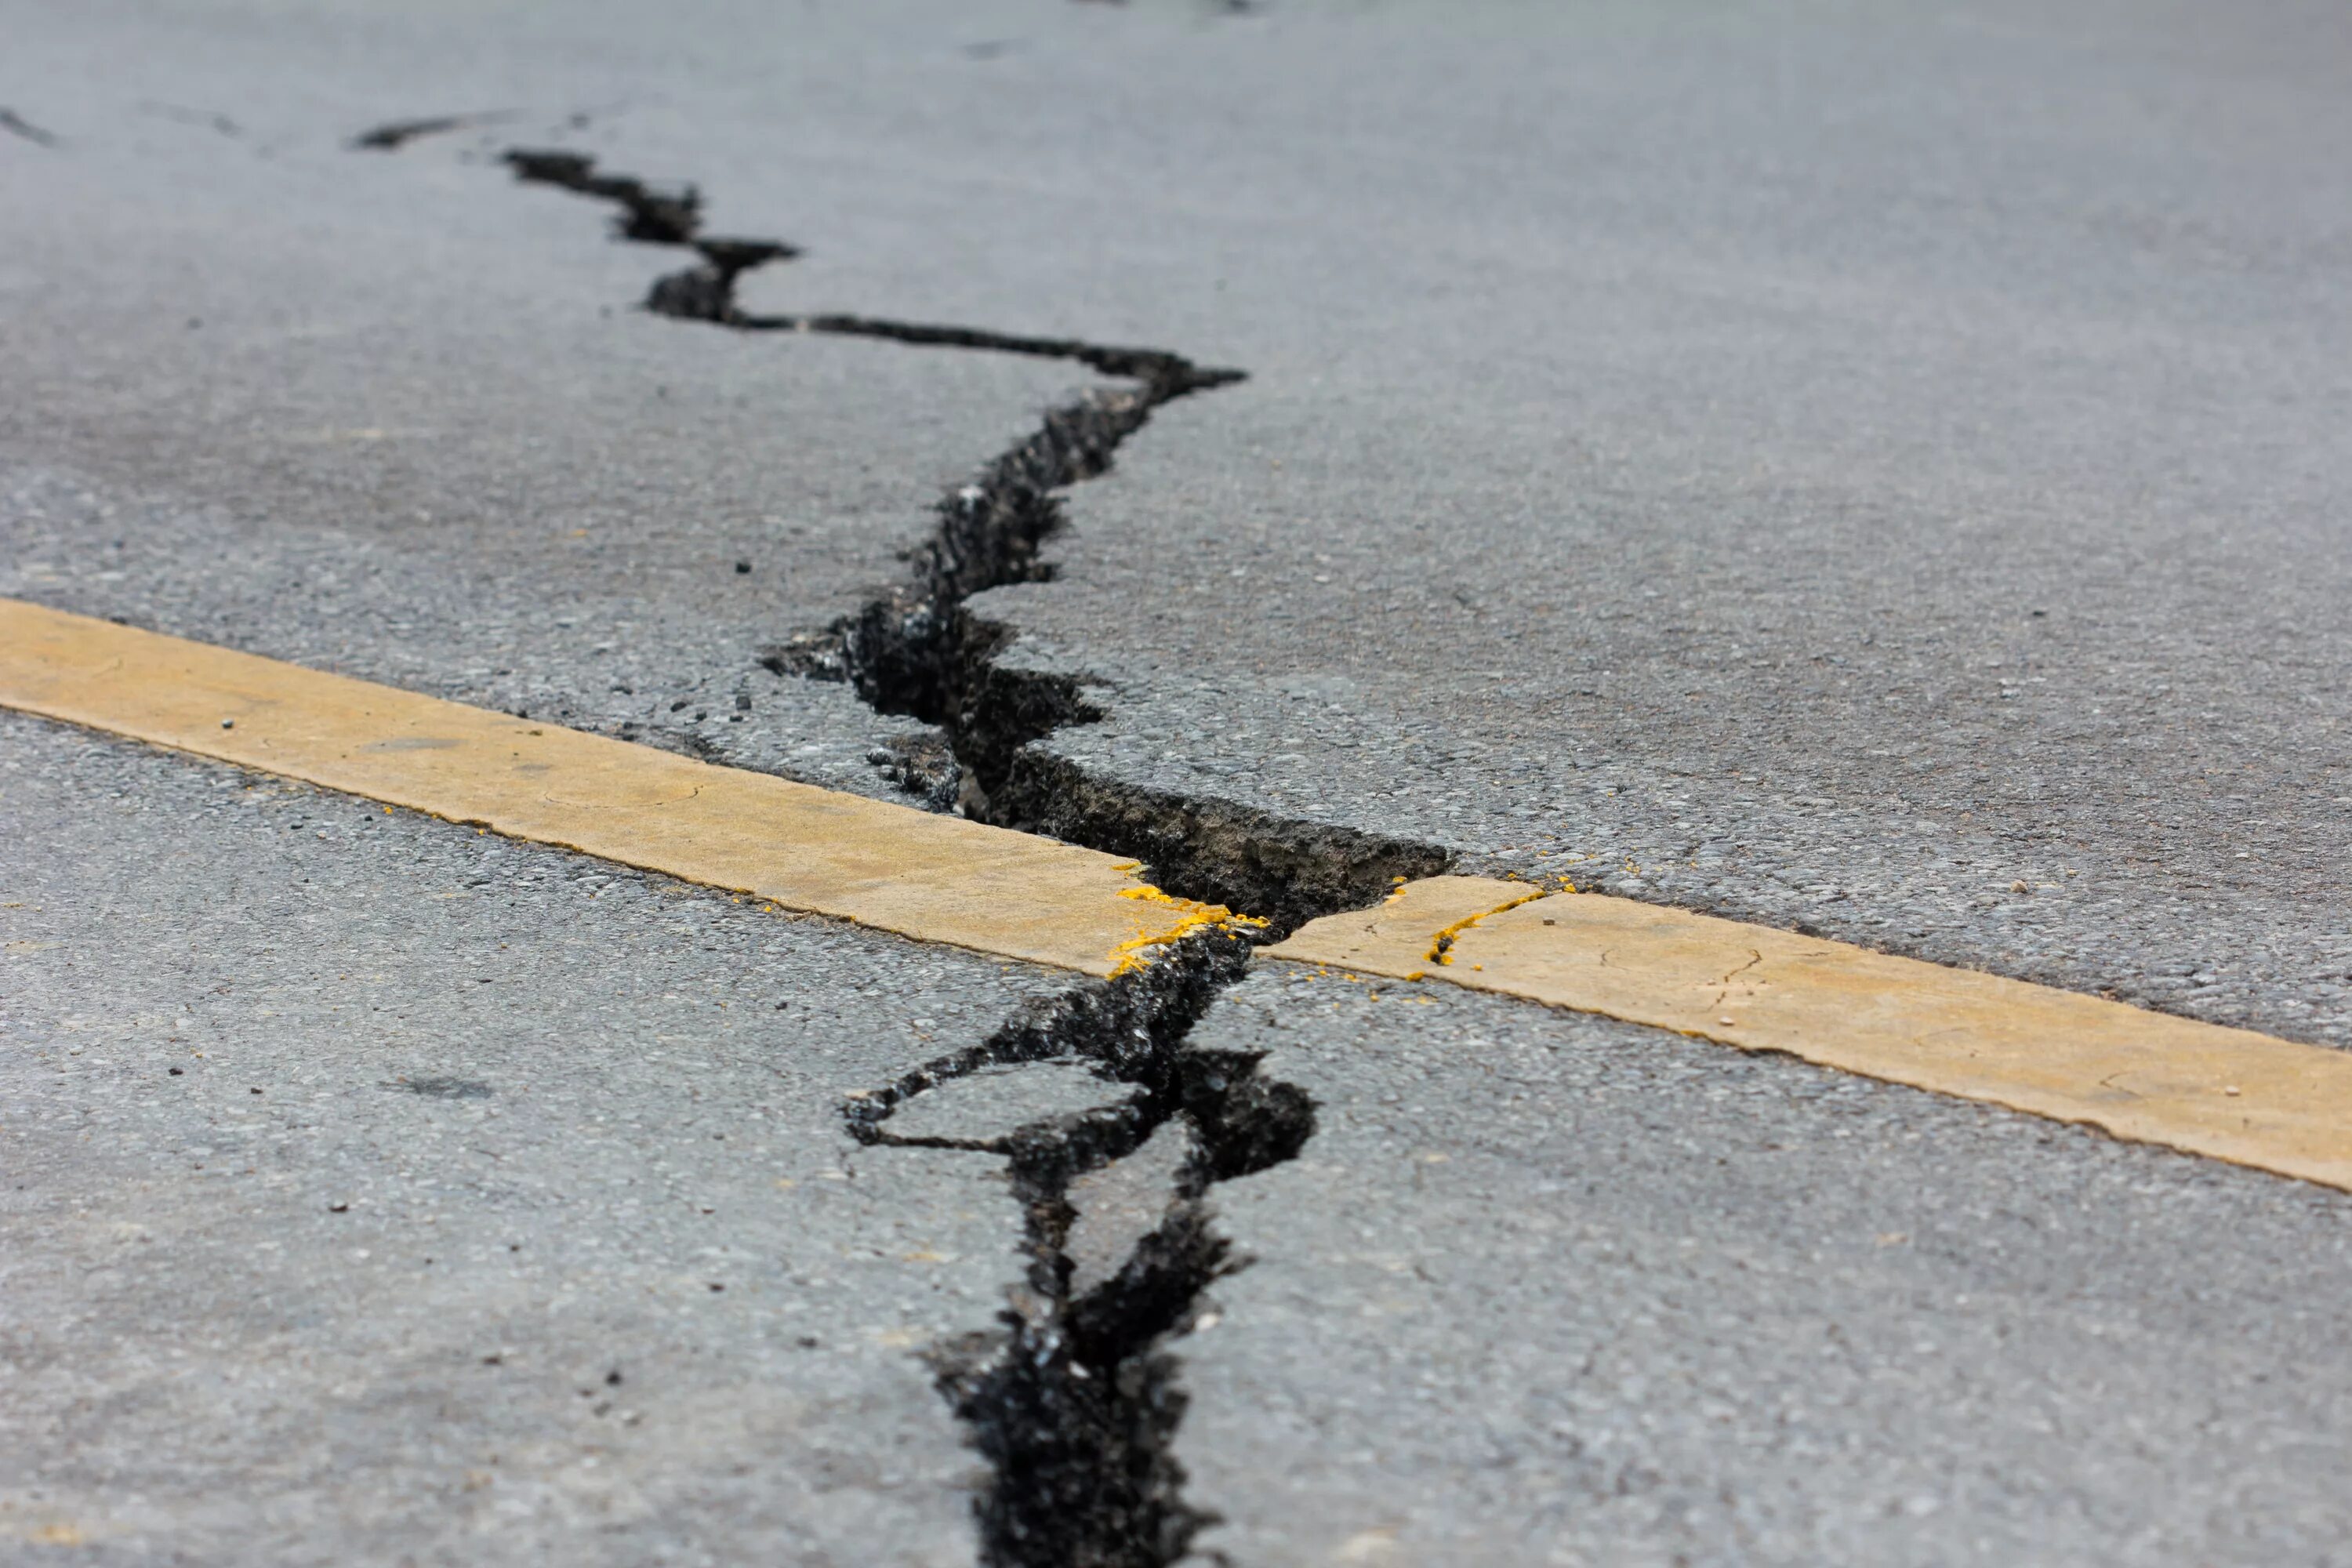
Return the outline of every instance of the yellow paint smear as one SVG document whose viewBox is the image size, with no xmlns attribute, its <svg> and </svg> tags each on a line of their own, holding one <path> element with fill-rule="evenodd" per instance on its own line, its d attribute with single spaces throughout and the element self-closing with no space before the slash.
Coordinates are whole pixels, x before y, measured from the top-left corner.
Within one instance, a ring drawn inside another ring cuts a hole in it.
<svg viewBox="0 0 2352 1568">
<path fill-rule="evenodd" d="M 1137 886 L 1123 889 L 1119 897 L 1150 902 L 1168 910 L 1174 922 L 1157 934 L 1139 935 L 1113 950 L 1112 976 L 1149 965 L 1155 952 L 1167 943 L 1195 931 L 1214 929 L 1234 930 L 1265 928 L 1268 922 L 1257 917 L 1234 915 L 1228 908 L 1178 898 L 1152 886 Z M 1139 863 L 1120 862 L 1120 870 L 1132 870 Z"/>
<path fill-rule="evenodd" d="M 1460 936 L 1489 917 L 1545 896 L 1540 889 L 1530 890 L 1495 908 L 1465 917 L 1441 929 L 1433 938 L 1425 961 L 1441 966 L 1452 964 L 1453 959 L 1451 950 Z"/>
<path fill-rule="evenodd" d="M 0 704 L 608 859 L 905 935 L 1104 977 L 1148 961 L 1153 948 L 1234 917 L 1136 884 L 1134 862 L 1051 840 L 702 762 L 643 746 L 0 598 Z"/>
<path fill-rule="evenodd" d="M 2352 1190 L 2352 1055 L 2016 981 L 1891 956 L 1847 944 L 1614 898 L 1566 892 L 1522 901 L 1525 884 L 1450 877 L 1409 886 L 1380 910 L 1311 921 L 1267 955 L 1430 979 L 1650 1025 L 1748 1049 L 1786 1053 L 1823 1066 L 2051 1118 L 2346 1190 Z M 1487 912 L 1459 926 L 1444 968 L 1425 963 L 1430 942 L 1483 897 L 1494 901 Z M 1405 908 L 1421 915 L 1420 937 L 1395 913 Z"/>
</svg>

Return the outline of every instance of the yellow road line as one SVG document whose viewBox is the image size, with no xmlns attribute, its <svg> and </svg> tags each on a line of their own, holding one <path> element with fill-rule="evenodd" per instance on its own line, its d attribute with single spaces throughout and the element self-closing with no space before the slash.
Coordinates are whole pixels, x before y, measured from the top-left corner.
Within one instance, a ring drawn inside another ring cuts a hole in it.
<svg viewBox="0 0 2352 1568">
<path fill-rule="evenodd" d="M 1263 954 L 1403 979 L 1433 979 L 1658 1026 L 1748 1049 L 1777 1051 L 1846 1071 L 2013 1109 L 2352 1191 L 2352 1054 L 2171 1016 L 2056 989 L 1885 955 L 1851 945 L 1614 898 L 1563 892 L 1529 900 L 1528 883 L 1446 877 L 1404 887 L 1381 909 L 1317 920 Z M 1449 931 L 1453 941 L 1441 959 L 1432 952 Z"/>
<path fill-rule="evenodd" d="M 1171 899 L 1137 882 L 1135 863 L 1050 840 L 677 756 L 670 752 L 0 598 L 0 704 L 381 801 L 906 935 L 1102 976 L 1133 965 L 1174 935 L 1234 918 L 1222 909 Z"/>
<path fill-rule="evenodd" d="M 1318 919 L 1304 926 L 1285 942 L 1259 950 L 1262 953 L 1416 981 L 1438 963 L 1434 951 L 1439 943 L 1501 908 L 1542 896 L 1541 888 L 1477 877 L 1441 876 L 1402 883 L 1380 907 Z"/>
<path fill-rule="evenodd" d="M 914 937 L 1097 975 L 1117 973 L 1186 931 L 1238 919 L 1141 885 L 1130 863 L 1100 853 L 1 598 L 0 705 L 59 719 Z M 1774 930 L 1596 895 L 1538 895 L 1526 883 L 1447 876 L 1405 884 L 1380 908 L 1314 921 L 1265 954 L 1409 980 L 1428 978 L 1596 1013 L 2053 1118 L 2352 1191 L 2352 1055 Z"/>
</svg>

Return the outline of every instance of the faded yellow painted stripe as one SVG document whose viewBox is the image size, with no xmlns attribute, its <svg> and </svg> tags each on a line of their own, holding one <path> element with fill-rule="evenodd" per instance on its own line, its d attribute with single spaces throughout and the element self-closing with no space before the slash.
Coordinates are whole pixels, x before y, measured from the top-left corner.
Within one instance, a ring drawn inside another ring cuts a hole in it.
<svg viewBox="0 0 2352 1568">
<path fill-rule="evenodd" d="M 1385 908 L 1314 921 L 1265 954 L 1399 978 L 1427 978 L 1650 1025 L 1748 1049 L 1781 1052 L 1834 1068 L 2005 1107 L 2352 1191 L 2352 1054 L 2156 1013 L 2070 992 L 1879 953 L 1847 944 L 1615 898 L 1563 892 L 1528 900 L 1528 884 L 1451 877 L 1403 887 Z M 1449 931 L 1452 943 L 1440 960 L 1432 952 Z"/>
<path fill-rule="evenodd" d="M 1402 883 L 1380 906 L 1318 919 L 1303 927 L 1285 942 L 1260 950 L 1265 953 L 1416 981 L 1439 962 L 1433 949 L 1475 921 L 1513 903 L 1543 896 L 1540 887 L 1476 877 L 1441 876 Z"/>
<path fill-rule="evenodd" d="M 706 763 L 654 749 L 6 599 L 0 599 L 0 704 L 730 890 L 905 935 L 1097 975 L 1114 973 L 1183 931 L 1232 919 L 1224 910 L 1171 898 L 1137 882 L 1135 863 L 1043 838 Z"/>
</svg>

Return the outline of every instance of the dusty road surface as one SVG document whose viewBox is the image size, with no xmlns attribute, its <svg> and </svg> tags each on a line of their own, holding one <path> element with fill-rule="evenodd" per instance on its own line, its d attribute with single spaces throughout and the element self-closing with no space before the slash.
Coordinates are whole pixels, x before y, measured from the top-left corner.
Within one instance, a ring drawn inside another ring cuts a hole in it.
<svg viewBox="0 0 2352 1568">
<path fill-rule="evenodd" d="M 1002 1564 L 2352 1564 L 2352 633 L 2351 16 L 2325 4 L 1688 7 L 1471 3 L 446 4 L 0 3 L 0 1563 Z"/>
</svg>

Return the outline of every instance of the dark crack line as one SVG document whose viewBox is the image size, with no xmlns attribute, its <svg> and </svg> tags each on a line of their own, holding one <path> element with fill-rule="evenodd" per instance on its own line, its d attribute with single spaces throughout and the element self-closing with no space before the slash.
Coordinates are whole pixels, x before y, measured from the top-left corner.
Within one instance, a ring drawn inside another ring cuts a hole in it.
<svg viewBox="0 0 2352 1568">
<path fill-rule="evenodd" d="M 355 150 L 396 151 L 413 141 L 461 130 L 509 121 L 520 116 L 520 110 L 499 110 L 397 120 L 379 124 L 353 137 L 348 144 Z"/>
<path fill-rule="evenodd" d="M 42 147 L 55 149 L 60 145 L 59 139 L 53 134 L 28 121 L 12 109 L 0 107 L 0 130 L 4 130 Z"/>
<path fill-rule="evenodd" d="M 1199 368 L 1184 358 L 1160 351 L 1098 345 L 1075 340 L 1018 335 L 969 328 L 835 314 L 793 316 L 749 314 L 734 310 L 719 319 L 722 324 L 747 331 L 784 331 L 877 338 L 918 346 L 948 346 L 1071 360 L 1109 376 L 1130 378 L 1171 387 L 1170 396 L 1234 384 L 1245 379 L 1245 373 L 1233 369 Z"/>
<path fill-rule="evenodd" d="M 1748 960 L 1734 968 L 1715 983 L 1719 987 L 1713 1006 L 1721 1007 L 1728 995 L 1731 984 L 1741 974 L 1758 966 L 1761 962 L 1760 951 L 1751 950 Z"/>
<path fill-rule="evenodd" d="M 1139 859 L 1168 891 L 1263 915 L 1276 938 L 1315 916 L 1377 902 L 1398 880 L 1443 872 L 1451 856 L 1433 845 L 1287 817 L 1216 797 L 1155 790 L 1107 777 L 1034 744 L 1056 730 L 1101 719 L 1076 677 L 1007 668 L 997 658 L 1012 638 L 1007 627 L 971 614 L 964 601 L 990 588 L 1051 578 L 1042 547 L 1067 525 L 1060 491 L 1108 470 L 1118 448 L 1168 402 L 1242 382 L 1244 371 L 1202 365 L 1171 351 L 836 313 L 761 316 L 740 309 L 735 289 L 749 270 L 801 254 L 785 241 L 704 236 L 700 190 L 604 171 L 591 155 L 562 149 L 511 149 L 503 160 L 521 182 L 546 184 L 613 205 L 617 238 L 697 251 L 699 263 L 655 280 L 643 304 L 652 313 L 751 332 L 819 333 L 1069 360 L 1124 384 L 1095 388 L 1046 413 L 1040 427 L 939 502 L 935 534 L 910 557 L 908 579 L 823 632 L 804 633 L 761 649 L 761 662 L 776 673 L 848 680 L 877 712 L 914 717 L 943 731 L 956 768 L 953 783 L 884 747 L 876 765 L 930 806 L 955 804 L 967 816 Z"/>
<path fill-rule="evenodd" d="M 1024 1210 L 1027 1279 L 994 1330 L 934 1351 L 936 1373 L 993 1478 L 974 1506 L 989 1568 L 1167 1568 L 1212 1517 L 1185 1501 L 1172 1440 L 1185 1405 L 1169 1342 L 1192 1328 L 1212 1281 L 1240 1265 L 1205 1206 L 1213 1184 L 1292 1160 L 1314 1130 L 1306 1091 L 1264 1077 L 1256 1056 L 1188 1046 L 1190 1029 L 1246 970 L 1250 941 L 1233 931 L 1186 938 L 1139 971 L 1079 986 L 1025 1012 L 980 1044 L 845 1103 L 848 1129 L 866 1144 L 992 1150 L 1006 1156 Z M 784 241 L 705 237 L 699 190 L 604 172 L 584 153 L 516 149 L 504 156 L 516 176 L 612 204 L 617 238 L 694 250 L 698 263 L 656 280 L 644 304 L 650 312 L 751 332 L 828 334 L 1068 360 L 1115 380 L 1047 412 L 1040 426 L 940 501 L 933 537 L 911 554 L 909 578 L 827 629 L 761 650 L 770 670 L 850 681 L 876 710 L 917 717 L 942 732 L 947 756 L 919 746 L 884 748 L 877 764 L 936 806 L 1139 859 L 1169 891 L 1263 914 L 1277 935 L 1315 915 L 1371 904 L 1398 879 L 1443 871 L 1449 857 L 1431 846 L 1280 817 L 1236 803 L 1147 789 L 1097 775 L 1034 744 L 1058 728 L 1100 718 L 1074 677 L 1006 668 L 997 658 L 1013 634 L 967 610 L 969 596 L 999 585 L 1051 579 L 1041 547 L 1066 526 L 1060 491 L 1108 470 L 1118 447 L 1166 403 L 1244 379 L 1167 351 L 842 314 L 756 316 L 736 305 L 735 287 L 746 272 L 799 254 Z M 982 1068 L 1076 1054 L 1144 1093 L 1127 1103 L 1035 1123 L 985 1140 L 893 1138 L 882 1124 L 904 1099 Z M 1160 1223 L 1136 1245 L 1118 1273 L 1084 1293 L 1073 1292 L 1071 1183 L 1131 1153 L 1172 1120 L 1185 1127 L 1189 1152 Z"/>
<path fill-rule="evenodd" d="M 1160 395 L 1157 400 L 1241 381 L 1244 372 L 1201 367 L 1167 351 L 842 313 L 782 315 L 745 312 L 736 303 L 733 291 L 742 275 L 762 265 L 800 256 L 799 247 L 776 239 L 709 238 L 701 233 L 701 192 L 690 183 L 663 188 L 634 176 L 602 172 L 592 156 L 566 150 L 515 149 L 503 159 L 524 183 L 544 184 L 616 205 L 615 236 L 641 243 L 691 247 L 704 258 L 699 266 L 656 279 L 644 304 L 653 313 L 757 332 L 779 331 L 875 338 L 917 346 L 950 347 L 1076 361 L 1106 375 L 1139 380 Z"/>
<path fill-rule="evenodd" d="M 1276 937 L 1318 915 L 1375 903 L 1399 879 L 1438 874 L 1450 859 L 1444 850 L 1412 841 L 1285 817 L 1218 797 L 1165 792 L 1108 777 L 1035 743 L 1057 730 L 1102 718 L 1078 676 L 1010 668 L 999 657 L 1013 638 L 1008 627 L 971 612 L 965 601 L 990 587 L 1051 580 L 1042 548 L 1066 526 L 1061 490 L 1108 469 L 1118 447 L 1166 403 L 1216 382 L 1178 359 L 1176 371 L 1130 385 L 1098 388 L 1048 412 L 1039 429 L 938 503 L 935 535 L 910 556 L 908 579 L 830 627 L 762 650 L 771 670 L 850 680 L 877 711 L 912 716 L 944 731 L 962 775 L 958 796 L 965 816 L 1138 859 L 1168 891 L 1266 917 Z"/>
<path fill-rule="evenodd" d="M 1171 1447 L 1186 1405 L 1170 1342 L 1199 1321 L 1207 1289 L 1243 1263 L 1214 1228 L 1205 1197 L 1214 1184 L 1294 1159 L 1314 1131 L 1314 1107 L 1302 1089 L 1265 1077 L 1256 1054 L 1202 1050 L 1188 1044 L 1189 1030 L 1247 967 L 1248 943 L 1231 934 L 1190 938 L 1150 969 L 1080 987 L 1036 1005 L 982 1044 L 845 1103 L 850 1131 L 866 1143 L 989 1149 L 1005 1153 L 1024 1213 L 1027 1276 L 993 1330 L 933 1350 L 934 1371 L 995 1477 L 976 1508 L 987 1568 L 1166 1568 L 1215 1517 L 1183 1500 L 1184 1472 Z M 1025 1125 L 999 1139 L 893 1139 L 886 1120 L 908 1097 L 984 1067 L 1076 1055 L 1094 1062 L 1102 1076 L 1144 1089 L 1136 1100 Z M 1158 1225 L 1137 1242 L 1116 1273 L 1083 1293 L 1074 1290 L 1072 1183 L 1133 1153 L 1171 1121 L 1184 1126 L 1189 1150 Z"/>
</svg>

